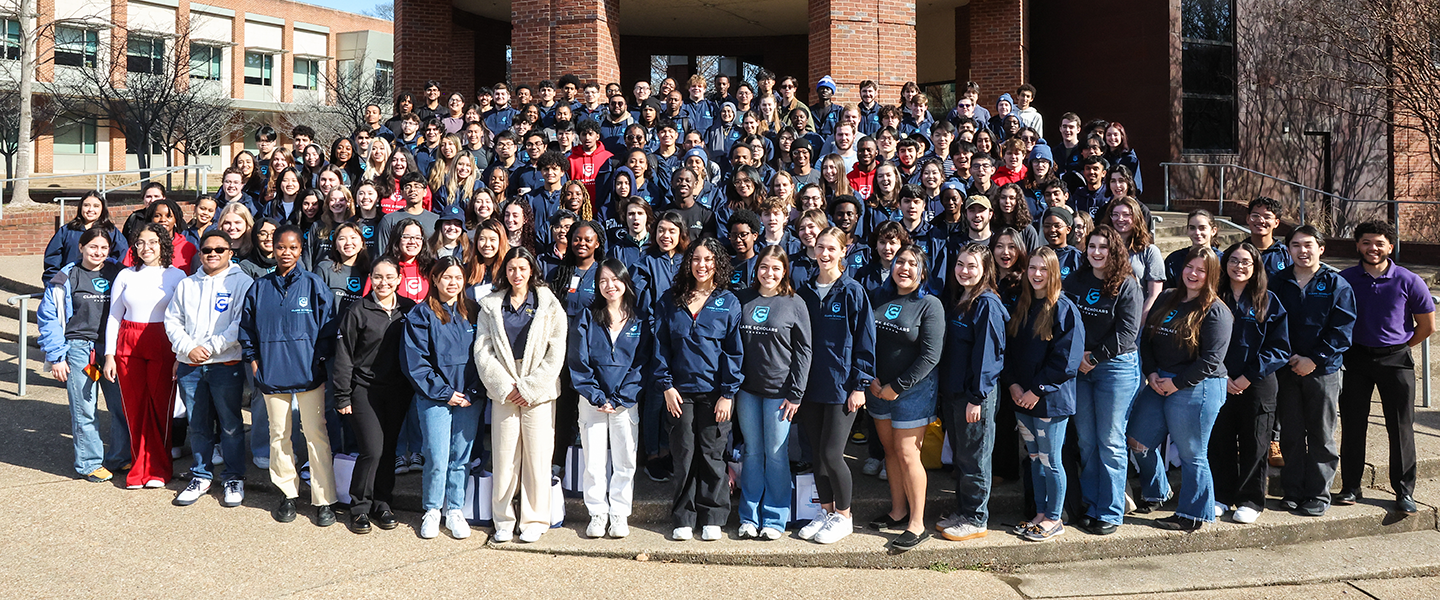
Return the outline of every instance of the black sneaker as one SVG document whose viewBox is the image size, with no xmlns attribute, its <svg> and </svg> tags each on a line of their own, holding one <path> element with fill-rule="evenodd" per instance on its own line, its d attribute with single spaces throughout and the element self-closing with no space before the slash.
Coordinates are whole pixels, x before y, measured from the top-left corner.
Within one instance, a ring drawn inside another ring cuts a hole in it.
<svg viewBox="0 0 1440 600">
<path fill-rule="evenodd" d="M 1358 489 L 1352 489 L 1348 490 L 1343 490 L 1331 497 L 1331 503 L 1336 506 L 1348 506 L 1356 504 L 1362 497 L 1362 492 Z"/>
<path fill-rule="evenodd" d="M 289 498 L 284 498 L 272 511 L 272 516 L 277 522 L 284 523 L 289 523 L 294 521 L 296 517 L 296 512 L 295 499 Z"/>
<path fill-rule="evenodd" d="M 1154 522 L 1155 527 L 1166 530 L 1189 532 L 1198 531 L 1205 522 L 1177 515 L 1155 520 Z"/>
<path fill-rule="evenodd" d="M 808 462 L 796 461 L 791 463 L 791 471 L 792 475 L 798 475 L 812 473 L 813 471 L 813 464 Z"/>
<path fill-rule="evenodd" d="M 896 519 L 891 519 L 887 513 L 883 513 L 870 521 L 868 525 L 870 529 L 879 531 L 899 529 L 909 524 L 909 518 L 908 514 Z"/>
<path fill-rule="evenodd" d="M 1328 506 L 1325 502 L 1317 499 L 1312 499 L 1304 502 L 1296 509 L 1297 514 L 1304 516 L 1317 517 L 1324 516 Z"/>
<path fill-rule="evenodd" d="M 929 533 L 923 531 L 918 534 L 906 530 L 891 542 L 890 546 L 892 553 L 902 553 L 910 550 L 931 539 Z"/>
<path fill-rule="evenodd" d="M 322 505 L 317 507 L 316 518 L 316 525 L 322 527 L 327 527 L 333 525 L 336 521 L 335 513 L 330 505 Z"/>
<path fill-rule="evenodd" d="M 1299 509 L 1301 501 L 1290 498 L 1283 498 L 1278 503 L 1281 510 L 1290 511 L 1294 511 Z"/>
<path fill-rule="evenodd" d="M 646 474 L 652 481 L 659 482 L 664 482 L 669 481 L 671 474 L 665 463 L 669 462 L 669 458 L 655 458 L 647 461 L 645 467 Z"/>
</svg>

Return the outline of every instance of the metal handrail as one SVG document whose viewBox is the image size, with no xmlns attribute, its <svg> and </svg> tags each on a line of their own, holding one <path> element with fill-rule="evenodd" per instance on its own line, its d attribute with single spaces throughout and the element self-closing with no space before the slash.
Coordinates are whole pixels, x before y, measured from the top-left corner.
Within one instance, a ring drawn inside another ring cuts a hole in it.
<svg viewBox="0 0 1440 600">
<path fill-rule="evenodd" d="M 1431 340 L 1433 334 L 1423 341 L 1421 350 L 1422 358 L 1422 408 L 1432 408 L 1431 357 Z M 1440 304 L 1440 296 L 1432 296 L 1432 301 Z"/>
<path fill-rule="evenodd" d="M 3 185 L 24 179 L 32 181 L 41 180 L 94 176 L 96 180 L 95 188 L 102 198 L 106 198 L 109 192 L 139 184 L 154 179 L 158 176 L 193 170 L 199 170 L 198 183 L 201 190 L 208 190 L 208 173 L 214 168 L 210 165 L 201 163 L 144 169 L 122 170 L 84 173 L 54 174 L 31 176 L 21 178 L 17 177 L 0 179 L 0 195 L 3 195 Z M 106 189 L 105 180 L 107 176 L 148 173 L 150 175 L 140 178 L 134 182 L 129 182 Z M 4 204 L 0 201 L 0 219 L 4 218 Z"/>
<path fill-rule="evenodd" d="M 43 293 L 14 295 L 6 301 L 10 305 L 16 305 L 18 300 L 19 313 L 18 318 L 19 325 L 18 330 L 17 369 L 17 397 L 24 397 L 27 391 L 28 357 L 28 305 L 30 300 L 42 297 Z"/>
</svg>

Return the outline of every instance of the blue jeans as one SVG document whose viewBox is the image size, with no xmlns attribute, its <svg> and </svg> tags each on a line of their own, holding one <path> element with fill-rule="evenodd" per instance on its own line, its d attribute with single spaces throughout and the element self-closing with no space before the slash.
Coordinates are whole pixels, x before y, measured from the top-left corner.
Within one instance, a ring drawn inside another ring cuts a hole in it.
<svg viewBox="0 0 1440 600">
<path fill-rule="evenodd" d="M 1137 397 L 1128 429 L 1128 436 L 1148 450 L 1136 452 L 1141 480 L 1144 484 L 1143 494 L 1146 499 L 1162 499 L 1169 495 L 1166 481 L 1162 446 L 1168 433 L 1176 445 L 1182 462 L 1181 494 L 1176 515 L 1205 522 L 1213 522 L 1215 499 L 1213 481 L 1208 460 L 1208 446 L 1213 425 L 1226 399 L 1226 378 L 1209 378 L 1194 387 L 1179 390 L 1167 397 L 1161 396 L 1147 386 Z M 1161 372 L 1162 377 L 1171 376 Z"/>
<path fill-rule="evenodd" d="M 244 387 L 244 378 L 241 364 L 230 365 L 214 364 L 196 366 L 180 363 L 176 374 L 179 393 L 189 417 L 188 440 L 196 463 L 190 470 L 193 477 L 201 479 L 214 479 L 213 451 L 216 443 L 215 426 L 218 420 L 221 453 L 225 461 L 225 469 L 221 480 L 243 479 L 246 471 L 246 455 L 241 404 Z"/>
<path fill-rule="evenodd" d="M 1017 412 L 1016 417 L 1019 427 L 1019 433 L 1024 442 L 1031 461 L 1031 474 L 1037 513 L 1049 520 L 1060 520 L 1066 492 L 1067 481 L 1061 457 L 1069 417 L 1037 417 Z"/>
<path fill-rule="evenodd" d="M 1089 517 L 1117 525 L 1123 524 L 1125 487 L 1128 474 L 1126 435 L 1127 422 L 1142 380 L 1137 352 L 1130 352 L 1100 363 L 1088 373 L 1078 375 L 1076 381 L 1076 412 L 1073 417 L 1080 454 L 1081 473 L 1080 478 L 1081 495 Z"/>
<path fill-rule="evenodd" d="M 790 518 L 791 506 L 791 483 L 788 456 L 788 442 L 792 423 L 783 418 L 782 409 L 783 398 L 762 398 L 742 390 L 736 394 L 734 413 L 744 438 L 740 487 L 741 495 L 738 511 L 741 522 L 784 531 Z"/>
<path fill-rule="evenodd" d="M 422 506 L 423 510 L 442 509 L 460 509 L 464 501 L 468 465 L 482 411 L 481 405 L 473 403 L 465 407 L 451 406 L 446 403 L 433 401 L 416 395 L 414 405 L 419 406 L 418 423 L 422 437 L 423 454 L 426 460 L 422 474 Z M 379 468 L 387 468 L 383 463 Z"/>
<path fill-rule="evenodd" d="M 66 386 L 69 402 L 75 459 L 74 466 L 78 474 L 88 475 L 103 466 L 116 471 L 131 461 L 130 441 L 118 384 L 101 377 L 97 382 L 92 380 L 82 371 L 90 364 L 94 343 L 88 340 L 70 339 L 66 359 L 69 369 Z M 110 451 L 106 452 L 96 423 L 97 391 L 104 396 L 107 410 L 111 415 L 110 434 Z"/>
<path fill-rule="evenodd" d="M 972 424 L 966 421 L 969 399 L 955 394 L 943 393 L 940 402 L 943 423 L 952 447 L 952 457 L 956 481 L 956 513 L 967 523 L 983 528 L 988 524 L 988 503 L 992 487 L 992 457 L 994 449 L 996 428 L 995 418 L 1000 389 L 997 384 L 980 405 L 980 420 Z"/>
</svg>

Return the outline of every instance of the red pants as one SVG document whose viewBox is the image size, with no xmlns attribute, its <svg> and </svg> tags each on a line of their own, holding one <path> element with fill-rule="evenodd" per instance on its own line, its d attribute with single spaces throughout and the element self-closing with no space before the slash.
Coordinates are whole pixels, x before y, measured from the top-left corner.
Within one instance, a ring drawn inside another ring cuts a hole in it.
<svg viewBox="0 0 1440 600">
<path fill-rule="evenodd" d="M 175 385 L 173 377 L 176 360 L 162 323 L 143 323 L 122 321 L 115 348 L 116 369 L 131 440 L 133 465 L 126 478 L 127 486 L 141 485 L 152 480 L 167 482 L 172 478 L 172 461 L 170 451 L 170 434 Z"/>
</svg>

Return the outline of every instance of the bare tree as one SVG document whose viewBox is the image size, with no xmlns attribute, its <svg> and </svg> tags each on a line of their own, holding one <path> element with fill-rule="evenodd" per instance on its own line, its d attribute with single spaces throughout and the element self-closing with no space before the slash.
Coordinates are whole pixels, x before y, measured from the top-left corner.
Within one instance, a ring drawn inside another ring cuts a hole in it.
<svg viewBox="0 0 1440 600">
<path fill-rule="evenodd" d="M 4 86 L 0 88 L 0 154 L 5 160 L 5 178 L 19 177 L 19 169 L 16 163 L 21 147 L 22 95 L 16 87 Z M 29 132 L 25 140 L 33 147 L 34 140 L 45 134 L 52 132 L 55 116 L 52 105 L 44 102 L 32 104 Z M 7 186 L 13 189 L 14 183 Z"/>
<path fill-rule="evenodd" d="M 365 126 L 364 117 L 366 107 L 371 104 L 382 106 L 382 115 L 390 102 L 389 94 L 390 82 L 376 82 L 374 73 L 364 68 L 369 62 L 364 54 L 338 65 L 333 69 L 322 69 L 320 83 L 321 93 L 298 99 L 282 116 L 281 129 L 288 131 L 297 125 L 308 125 L 316 130 L 318 139 L 335 139 L 348 136 Z"/>
<path fill-rule="evenodd" d="M 373 17 L 390 21 L 394 21 L 394 6 L 393 2 L 382 2 L 377 4 L 371 9 L 362 11 L 362 14 Z"/>
<path fill-rule="evenodd" d="M 212 82 L 193 82 L 191 87 L 198 88 L 193 102 L 174 103 L 161 112 L 159 135 L 159 143 L 165 151 L 167 166 L 172 166 L 174 157 L 178 154 L 186 159 L 184 164 L 190 164 L 190 160 L 209 153 L 211 149 L 229 140 L 233 134 L 242 129 L 238 112 L 233 107 L 229 97 L 218 85 L 204 85 Z M 189 183 L 189 171 L 182 175 L 182 183 Z"/>
<path fill-rule="evenodd" d="M 185 134 L 201 129 L 196 127 L 176 132 L 175 123 L 196 123 L 198 118 L 227 118 L 233 111 L 231 99 L 215 87 L 191 81 L 189 60 L 190 34 L 183 30 L 173 37 L 158 37 L 139 31 L 125 31 L 115 27 L 107 43 L 102 43 L 97 51 L 97 65 L 93 68 L 67 69 L 63 74 L 58 72 L 53 82 L 42 84 L 59 111 L 73 117 L 108 121 L 125 135 L 127 142 L 135 147 L 142 178 L 150 175 L 152 146 L 172 150 L 185 144 Z M 148 54 L 134 55 L 128 52 L 127 40 L 147 39 L 155 49 Z M 166 165 L 172 161 L 167 151 Z"/>
</svg>

